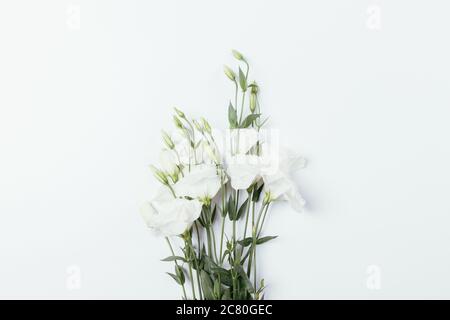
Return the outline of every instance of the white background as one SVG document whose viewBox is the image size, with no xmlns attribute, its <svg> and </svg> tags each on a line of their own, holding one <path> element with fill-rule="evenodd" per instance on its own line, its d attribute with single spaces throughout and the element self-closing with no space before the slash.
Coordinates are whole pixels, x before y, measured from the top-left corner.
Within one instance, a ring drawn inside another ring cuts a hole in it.
<svg viewBox="0 0 450 320">
<path fill-rule="evenodd" d="M 172 269 L 171 265 L 158 261 L 169 254 L 164 241 L 151 235 L 139 215 L 139 204 L 152 196 L 156 186 L 147 165 L 157 160 L 160 144 L 160 129 L 171 127 L 171 108 L 177 105 L 194 117 L 205 116 L 218 127 L 226 127 L 226 105 L 234 89 L 221 70 L 224 63 L 234 65 L 229 49 L 236 48 L 243 52 L 251 63 L 254 77 L 260 85 L 263 109 L 271 118 L 271 126 L 280 129 L 283 141 L 308 159 L 308 167 L 297 176 L 299 186 L 308 204 L 305 214 L 297 214 L 285 205 L 278 205 L 269 217 L 267 233 L 281 236 L 261 250 L 260 265 L 268 286 L 267 299 L 322 298 L 450 298 L 449 198 L 450 180 L 449 116 L 450 90 L 449 1 L 374 0 L 246 1 L 118 1 L 4 0 L 0 4 L 0 298 L 180 298 L 179 287 L 163 273 Z M 81 272 L 81 288 L 73 290 L 66 284 L 73 270 Z M 380 273 L 380 290 L 366 285 L 374 270 Z"/>
</svg>

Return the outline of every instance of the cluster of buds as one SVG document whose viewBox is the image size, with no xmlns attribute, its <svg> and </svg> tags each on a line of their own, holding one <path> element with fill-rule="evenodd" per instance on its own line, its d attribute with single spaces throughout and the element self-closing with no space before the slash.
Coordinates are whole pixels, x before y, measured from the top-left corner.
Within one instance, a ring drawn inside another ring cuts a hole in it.
<svg viewBox="0 0 450 320">
<path fill-rule="evenodd" d="M 161 182 L 161 183 L 165 185 L 169 185 L 168 175 L 166 173 L 152 165 L 150 165 L 150 169 L 151 169 L 156 179 Z"/>
<path fill-rule="evenodd" d="M 170 185 L 168 177 L 172 180 L 172 183 L 176 183 L 179 179 L 180 173 L 181 172 L 179 167 L 177 165 L 172 173 L 165 172 L 159 169 L 152 165 L 150 165 L 150 169 L 151 169 L 155 177 L 158 181 L 164 185 L 168 186 Z"/>
</svg>

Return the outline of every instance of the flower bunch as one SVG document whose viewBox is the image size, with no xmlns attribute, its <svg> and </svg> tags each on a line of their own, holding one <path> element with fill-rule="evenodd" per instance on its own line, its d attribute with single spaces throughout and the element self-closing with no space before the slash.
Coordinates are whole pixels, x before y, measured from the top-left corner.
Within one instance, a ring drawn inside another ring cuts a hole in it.
<svg viewBox="0 0 450 320">
<path fill-rule="evenodd" d="M 264 127 L 267 121 L 262 119 L 258 85 L 254 82 L 249 83 L 249 64 L 242 54 L 234 50 L 233 55 L 240 63 L 237 73 L 225 65 L 224 72 L 234 85 L 234 100 L 229 102 L 228 111 L 229 129 L 224 137 L 219 137 L 219 131 L 214 130 L 206 119 L 190 119 L 180 110 L 176 108 L 173 116 L 175 130 L 172 134 L 161 132 L 165 148 L 161 151 L 159 167 L 151 166 L 155 177 L 162 185 L 156 196 L 142 206 L 141 213 L 148 227 L 165 237 L 172 254 L 162 261 L 174 262 L 174 273 L 167 273 L 181 286 L 184 299 L 231 299 L 235 300 L 262 299 L 264 295 L 264 279 L 257 279 L 257 247 L 277 237 L 263 235 L 263 227 L 270 208 L 275 201 L 287 200 L 296 211 L 302 211 L 304 201 L 291 178 L 293 172 L 305 166 L 305 161 L 290 151 L 279 147 L 277 143 L 264 136 Z M 175 253 L 173 241 L 180 241 L 180 253 Z"/>
</svg>

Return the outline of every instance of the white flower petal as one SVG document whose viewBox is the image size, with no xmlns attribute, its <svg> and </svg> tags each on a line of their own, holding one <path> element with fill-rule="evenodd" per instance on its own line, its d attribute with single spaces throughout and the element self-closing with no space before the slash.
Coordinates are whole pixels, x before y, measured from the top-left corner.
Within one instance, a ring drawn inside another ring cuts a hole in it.
<svg viewBox="0 0 450 320">
<path fill-rule="evenodd" d="M 270 175 L 264 175 L 263 178 L 265 184 L 264 186 L 265 192 L 270 192 L 272 199 L 276 200 L 285 194 L 290 191 L 293 186 L 292 181 L 285 176 L 285 175 L 281 173 Z"/>
<path fill-rule="evenodd" d="M 306 203 L 305 201 L 299 192 L 293 188 L 290 192 L 286 193 L 285 196 L 286 200 L 288 201 L 290 205 L 294 210 L 298 212 L 302 212 Z"/>
<path fill-rule="evenodd" d="M 158 196 L 150 202 L 144 203 L 141 208 L 141 213 L 148 227 L 152 228 L 166 236 L 172 236 L 181 234 L 192 226 L 193 223 L 199 218 L 202 209 L 202 205 L 199 201 L 176 198 L 172 198 L 168 199 L 165 192 L 161 192 Z"/>
<path fill-rule="evenodd" d="M 257 178 L 260 174 L 260 158 L 256 156 L 246 155 L 239 155 L 229 159 L 227 168 L 227 172 L 230 178 L 232 188 L 236 190 L 248 189 L 250 186 Z"/>
<path fill-rule="evenodd" d="M 221 185 L 221 180 L 214 165 L 200 165 L 196 166 L 192 166 L 190 172 L 185 173 L 183 178 L 174 185 L 175 192 L 177 196 L 181 197 L 185 197 L 185 196 L 197 199 L 209 198 L 210 199 L 214 198 L 220 189 L 222 184 Z"/>
</svg>

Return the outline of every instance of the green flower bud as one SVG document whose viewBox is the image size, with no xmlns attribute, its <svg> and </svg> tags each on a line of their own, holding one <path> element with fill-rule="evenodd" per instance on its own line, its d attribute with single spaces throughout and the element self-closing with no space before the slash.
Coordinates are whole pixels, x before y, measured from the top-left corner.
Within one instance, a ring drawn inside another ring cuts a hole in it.
<svg viewBox="0 0 450 320">
<path fill-rule="evenodd" d="M 253 81 L 253 83 L 248 86 L 251 87 L 251 93 L 257 94 L 258 92 L 259 87 L 258 86 L 255 81 L 254 83 Z"/>
<path fill-rule="evenodd" d="M 172 150 L 173 149 L 175 148 L 174 142 L 173 141 L 169 135 L 164 131 L 162 131 L 162 134 L 163 140 L 165 144 L 168 148 Z"/>
<path fill-rule="evenodd" d="M 264 198 L 263 201 L 263 205 L 265 205 L 269 204 L 273 200 L 270 192 L 265 192 Z"/>
<path fill-rule="evenodd" d="M 206 152 L 212 161 L 214 161 L 215 164 L 219 164 L 220 161 L 216 151 L 214 147 L 214 150 L 205 140 L 203 143 L 203 147 Z"/>
<path fill-rule="evenodd" d="M 238 60 L 243 61 L 245 60 L 242 54 L 236 50 L 232 50 L 232 53 L 234 57 Z"/>
<path fill-rule="evenodd" d="M 207 120 L 204 118 L 200 119 L 202 120 L 202 123 L 205 130 L 208 134 L 211 134 L 211 127 Z"/>
<path fill-rule="evenodd" d="M 252 93 L 250 95 L 250 99 L 249 104 L 251 112 L 254 113 L 256 109 L 256 94 Z"/>
<path fill-rule="evenodd" d="M 228 66 L 224 65 L 224 72 L 228 78 L 232 81 L 236 81 L 236 76 L 232 69 L 231 70 Z"/>
<path fill-rule="evenodd" d="M 193 123 L 195 127 L 199 132 L 203 132 L 203 129 L 201 125 L 194 119 L 195 120 L 192 120 Z"/>
<path fill-rule="evenodd" d="M 175 126 L 180 129 L 183 129 L 184 127 L 180 119 L 175 115 L 174 114 L 173 118 Z"/>
<path fill-rule="evenodd" d="M 174 184 L 175 183 L 179 180 L 179 178 L 180 170 L 178 166 L 177 165 L 175 170 L 171 175 L 170 173 L 170 177 Z"/>
<path fill-rule="evenodd" d="M 152 165 L 150 165 L 150 169 L 152 170 L 155 177 L 155 178 L 163 184 L 168 185 L 169 182 L 165 173 L 154 166 Z"/>
<path fill-rule="evenodd" d="M 183 119 L 186 118 L 184 113 L 179 109 L 175 107 L 174 108 L 174 109 L 178 116 Z"/>
</svg>

